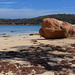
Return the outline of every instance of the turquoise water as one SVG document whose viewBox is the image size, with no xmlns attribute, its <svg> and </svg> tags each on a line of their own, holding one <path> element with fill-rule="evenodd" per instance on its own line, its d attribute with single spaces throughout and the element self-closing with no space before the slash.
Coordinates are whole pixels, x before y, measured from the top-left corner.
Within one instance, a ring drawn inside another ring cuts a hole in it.
<svg viewBox="0 0 75 75">
<path fill-rule="evenodd" d="M 41 25 L 0 25 L 0 34 L 4 34 L 4 33 L 8 35 L 22 35 L 20 34 L 24 35 L 22 34 L 27 35 L 31 33 L 38 33 L 40 28 L 41 28 Z"/>
</svg>

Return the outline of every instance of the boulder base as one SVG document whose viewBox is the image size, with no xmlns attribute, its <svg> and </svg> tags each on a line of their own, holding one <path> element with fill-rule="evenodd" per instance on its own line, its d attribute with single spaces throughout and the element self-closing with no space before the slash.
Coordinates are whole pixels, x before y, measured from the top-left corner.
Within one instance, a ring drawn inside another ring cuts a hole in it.
<svg viewBox="0 0 75 75">
<path fill-rule="evenodd" d="M 52 18 L 45 18 L 44 20 L 43 18 L 42 25 L 42 26 L 40 30 L 39 29 L 39 34 L 43 37 L 47 39 L 52 39 L 61 38 L 74 37 L 75 37 L 75 28 L 71 25 L 73 24 L 67 23 L 69 22 L 60 21 L 56 19 Z"/>
</svg>

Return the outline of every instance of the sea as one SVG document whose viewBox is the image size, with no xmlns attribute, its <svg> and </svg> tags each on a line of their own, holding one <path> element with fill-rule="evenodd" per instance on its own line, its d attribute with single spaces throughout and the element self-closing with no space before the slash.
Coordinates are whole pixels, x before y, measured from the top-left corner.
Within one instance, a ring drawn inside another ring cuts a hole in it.
<svg viewBox="0 0 75 75">
<path fill-rule="evenodd" d="M 7 35 L 28 35 L 34 33 L 39 33 L 39 29 L 41 28 L 41 25 L 0 25 L 0 35 L 4 34 Z"/>
</svg>

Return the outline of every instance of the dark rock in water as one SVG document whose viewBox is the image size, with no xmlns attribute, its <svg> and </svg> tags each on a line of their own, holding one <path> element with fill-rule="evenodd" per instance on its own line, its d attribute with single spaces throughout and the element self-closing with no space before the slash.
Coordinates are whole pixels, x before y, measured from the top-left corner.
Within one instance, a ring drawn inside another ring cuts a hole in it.
<svg viewBox="0 0 75 75">
<path fill-rule="evenodd" d="M 11 31 L 12 33 L 16 31 Z"/>
<path fill-rule="evenodd" d="M 51 39 L 62 38 L 71 37 L 75 37 L 75 28 L 71 25 L 73 24 L 67 23 L 69 22 L 60 21 L 56 19 L 52 18 L 45 18 L 42 22 L 42 27 L 39 31 L 39 34 L 43 37 L 47 39 Z"/>
</svg>

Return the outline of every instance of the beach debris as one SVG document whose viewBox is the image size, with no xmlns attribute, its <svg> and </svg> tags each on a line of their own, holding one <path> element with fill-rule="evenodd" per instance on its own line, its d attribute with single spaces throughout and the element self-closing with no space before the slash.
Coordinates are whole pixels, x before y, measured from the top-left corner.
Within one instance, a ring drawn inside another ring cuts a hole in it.
<svg viewBox="0 0 75 75">
<path fill-rule="evenodd" d="M 72 47 L 75 47 L 75 44 L 71 44 Z"/>
<path fill-rule="evenodd" d="M 34 34 L 29 34 L 31 36 Z"/>
<path fill-rule="evenodd" d="M 39 35 L 39 33 L 32 33 L 34 34 L 29 34 L 30 36 L 35 35 Z"/>
<path fill-rule="evenodd" d="M 31 42 L 36 43 L 37 41 L 38 40 L 32 39 Z"/>
<path fill-rule="evenodd" d="M 8 50 L 6 48 L 2 50 Z"/>
<path fill-rule="evenodd" d="M 11 37 L 8 35 L 4 35 L 1 37 Z"/>
<path fill-rule="evenodd" d="M 64 38 L 71 37 L 75 37 L 75 28 L 72 26 L 73 25 L 67 22 L 62 21 L 52 18 L 45 18 L 44 20 L 43 18 L 42 25 L 42 26 L 40 30 L 39 29 L 39 34 L 43 37 L 47 39 L 51 39 Z"/>
<path fill-rule="evenodd" d="M 21 49 L 17 51 L 0 51 L 0 75 L 3 71 L 5 73 L 9 73 L 10 70 L 14 75 L 16 74 L 17 75 L 21 74 L 22 75 L 22 74 L 25 75 L 30 75 L 28 74 L 32 75 L 30 74 L 35 75 L 33 74 L 38 75 L 40 74 L 40 75 L 48 71 L 52 73 L 53 71 L 54 73 L 54 75 L 74 75 L 75 73 L 75 54 L 74 50 L 75 50 L 72 46 L 72 48 L 66 46 L 65 48 L 65 52 L 63 48 L 64 47 L 59 46 L 55 46 L 53 45 L 40 43 L 40 44 L 33 46 L 35 45 L 29 46 L 27 46 L 23 49 Z M 24 65 L 20 64 L 15 62 L 14 64 L 11 60 L 20 61 L 24 62 L 26 61 L 26 63 L 22 64 Z M 5 60 L 3 61 L 7 60 L 8 58 L 12 63 L 8 62 L 4 62 L 1 60 Z M 26 64 L 25 66 L 24 64 Z"/>
<path fill-rule="evenodd" d="M 0 75 L 30 75 L 28 74 L 33 75 L 35 74 L 33 73 L 38 74 L 40 74 L 45 72 L 45 69 L 44 69 L 40 67 L 33 67 L 35 66 L 31 67 L 25 67 L 25 66 L 18 63 L 12 63 L 0 61 Z"/>
</svg>

